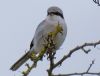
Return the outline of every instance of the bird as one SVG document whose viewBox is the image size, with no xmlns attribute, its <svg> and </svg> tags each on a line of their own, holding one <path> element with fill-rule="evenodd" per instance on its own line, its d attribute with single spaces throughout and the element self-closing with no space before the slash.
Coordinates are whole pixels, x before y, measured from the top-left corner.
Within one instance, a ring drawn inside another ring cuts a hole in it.
<svg viewBox="0 0 100 76">
<path fill-rule="evenodd" d="M 10 70 L 15 71 L 23 65 L 26 61 L 30 59 L 29 56 L 30 55 L 32 54 L 30 53 L 34 53 L 36 55 L 40 53 L 42 48 L 43 48 L 43 44 L 45 44 L 45 39 L 44 41 L 45 37 L 47 37 L 48 33 L 51 32 L 55 31 L 55 29 L 58 23 L 59 23 L 59 24 L 62 28 L 63 30 L 61 35 L 60 33 L 58 34 L 57 35 L 54 41 L 55 41 L 56 45 L 55 43 L 55 47 L 54 51 L 58 50 L 63 43 L 66 37 L 67 33 L 67 25 L 63 15 L 63 11 L 58 7 L 56 6 L 52 6 L 48 8 L 47 11 L 47 16 L 37 27 L 33 38 L 30 44 L 30 48 L 28 52 L 27 52 L 17 61 L 11 66 Z"/>
</svg>

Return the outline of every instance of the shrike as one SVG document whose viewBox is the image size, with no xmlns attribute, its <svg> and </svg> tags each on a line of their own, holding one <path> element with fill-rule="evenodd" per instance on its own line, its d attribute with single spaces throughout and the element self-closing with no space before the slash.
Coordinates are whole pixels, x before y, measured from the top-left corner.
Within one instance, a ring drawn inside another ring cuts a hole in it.
<svg viewBox="0 0 100 76">
<path fill-rule="evenodd" d="M 55 29 L 59 21 L 59 24 L 62 28 L 63 29 L 62 34 L 60 33 L 58 33 L 55 39 L 55 44 L 56 42 L 55 47 L 55 51 L 58 50 L 64 41 L 67 33 L 67 28 L 64 18 L 62 10 L 60 8 L 53 6 L 54 7 L 50 7 L 47 11 L 47 15 L 46 19 L 41 22 L 38 26 L 35 33 L 33 40 L 31 42 L 30 46 L 30 50 L 25 54 L 13 65 L 12 66 L 10 69 L 13 71 L 15 71 L 23 64 L 24 64 L 29 58 L 30 60 L 29 55 L 31 55 L 31 53 L 37 54 L 40 53 L 42 48 L 43 48 L 43 44 L 45 44 L 45 40 L 44 42 L 45 37 L 47 37 L 48 33 L 51 32 L 55 31 Z"/>
</svg>

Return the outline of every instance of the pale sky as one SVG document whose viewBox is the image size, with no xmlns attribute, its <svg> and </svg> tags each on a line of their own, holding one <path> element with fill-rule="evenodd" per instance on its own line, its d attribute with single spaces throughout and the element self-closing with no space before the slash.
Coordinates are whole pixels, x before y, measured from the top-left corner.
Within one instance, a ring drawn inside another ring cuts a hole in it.
<svg viewBox="0 0 100 76">
<path fill-rule="evenodd" d="M 35 30 L 37 26 L 40 22 L 46 18 L 47 13 L 47 9 L 51 6 L 56 6 L 60 7 L 63 11 L 66 23 L 67 23 L 68 30 L 68 34 L 66 38 L 66 40 L 62 46 L 57 52 L 57 60 L 58 60 L 63 57 L 63 55 L 67 54 L 69 51 L 71 49 L 86 42 L 91 42 L 100 40 L 100 7 L 99 7 L 91 0 L 47 0 L 0 0 L 0 44 L 1 48 L 0 46 L 0 76 L 21 76 L 21 71 L 23 71 L 25 67 L 24 65 L 19 69 L 15 72 L 11 72 L 13 71 L 9 70 L 10 66 L 24 54 L 26 49 L 29 49 L 29 46 L 32 39 L 34 35 Z M 97 46 L 97 48 L 92 48 L 92 51 L 87 55 L 83 53 L 85 52 L 81 52 L 81 50 L 73 54 L 71 58 L 67 59 L 62 65 L 62 66 L 55 69 L 54 72 L 55 74 L 64 73 L 82 72 L 86 71 L 91 61 L 95 59 L 95 63 L 91 69 L 92 72 L 100 72 L 100 46 Z M 29 76 L 47 76 L 47 74 L 46 70 L 47 70 L 49 66 L 47 61 L 45 57 L 44 59 L 41 63 L 41 61 L 38 63 L 38 67 L 31 72 Z"/>
</svg>

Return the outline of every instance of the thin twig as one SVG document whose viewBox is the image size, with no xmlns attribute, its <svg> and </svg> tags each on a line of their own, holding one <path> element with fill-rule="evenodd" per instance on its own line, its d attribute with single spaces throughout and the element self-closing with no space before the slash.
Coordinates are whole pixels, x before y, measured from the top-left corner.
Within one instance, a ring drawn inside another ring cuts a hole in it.
<svg viewBox="0 0 100 76">
<path fill-rule="evenodd" d="M 32 69 L 36 67 L 36 64 L 34 62 L 27 70 L 22 72 L 23 76 L 27 76 L 31 71 Z"/>
<path fill-rule="evenodd" d="M 86 73 L 88 72 L 85 72 L 81 73 L 77 73 L 65 74 L 53 75 L 51 76 L 66 76 L 79 75 L 81 76 L 86 75 L 95 75 L 100 76 L 100 72 L 94 73 L 90 72 Z"/>
<path fill-rule="evenodd" d="M 96 60 L 93 60 L 86 72 L 88 73 L 93 65 L 95 61 Z"/>
</svg>

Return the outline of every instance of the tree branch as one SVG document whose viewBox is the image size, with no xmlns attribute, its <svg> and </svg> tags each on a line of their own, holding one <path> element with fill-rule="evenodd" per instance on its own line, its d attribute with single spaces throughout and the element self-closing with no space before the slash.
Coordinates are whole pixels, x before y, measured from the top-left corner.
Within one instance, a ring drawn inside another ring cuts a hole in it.
<svg viewBox="0 0 100 76">
<path fill-rule="evenodd" d="M 52 74 L 54 63 L 54 55 L 56 54 L 49 53 L 50 65 L 49 69 L 47 70 L 48 74 L 48 76 L 52 76 Z"/>
<path fill-rule="evenodd" d="M 100 4 L 99 0 L 92 0 L 97 4 L 98 4 L 99 7 L 100 5 Z"/>
<path fill-rule="evenodd" d="M 95 48 L 99 43 L 100 45 L 100 39 L 99 41 L 92 43 L 86 43 L 80 46 L 78 46 L 71 50 L 70 51 L 68 55 L 66 55 L 53 66 L 53 69 L 62 64 L 62 62 L 66 60 L 68 58 L 75 52 L 79 50 L 82 50 L 87 54 L 87 53 L 91 51 L 89 50 L 86 51 L 85 48 L 84 50 L 82 49 L 86 47 L 89 46 L 93 46 Z"/>
<path fill-rule="evenodd" d="M 84 72 L 82 73 L 77 73 L 65 74 L 53 75 L 51 76 L 67 76 L 78 75 L 82 76 L 87 74 L 88 75 L 95 75 L 100 76 L 100 72 L 96 73 L 88 72 L 89 73 L 85 72 Z"/>
<path fill-rule="evenodd" d="M 96 60 L 93 60 L 86 72 L 88 73 L 93 65 L 95 61 Z"/>
</svg>

